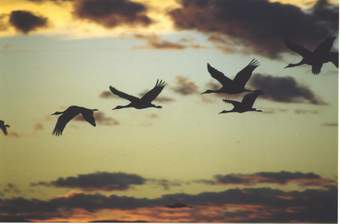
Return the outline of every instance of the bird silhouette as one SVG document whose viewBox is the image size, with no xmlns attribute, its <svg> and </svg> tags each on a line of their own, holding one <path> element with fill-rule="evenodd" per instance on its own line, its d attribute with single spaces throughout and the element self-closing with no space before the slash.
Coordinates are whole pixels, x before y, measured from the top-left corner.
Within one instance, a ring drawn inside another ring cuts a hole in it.
<svg viewBox="0 0 340 224">
<path fill-rule="evenodd" d="M 207 90 L 201 94 L 215 93 L 219 93 L 236 94 L 248 91 L 252 91 L 245 88 L 245 84 L 247 83 L 251 76 L 253 71 L 259 66 L 259 62 L 257 60 L 253 59 L 250 63 L 239 72 L 237 74 L 233 81 L 225 75 L 224 74 L 213 67 L 208 63 L 207 66 L 209 72 L 212 77 L 222 84 L 222 86 L 220 89 L 212 90 Z"/>
<path fill-rule="evenodd" d="M 133 96 L 130 95 L 120 91 L 115 88 L 111 86 L 110 85 L 110 89 L 113 94 L 114 94 L 131 102 L 127 105 L 123 106 L 117 106 L 112 110 L 132 107 L 138 109 L 142 109 L 151 107 L 158 108 L 162 108 L 162 106 L 159 106 L 152 104 L 152 101 L 156 99 L 166 85 L 165 81 L 160 80 L 160 82 L 158 79 L 153 89 L 150 90 L 146 93 L 140 98 Z"/>
<path fill-rule="evenodd" d="M 231 103 L 234 107 L 233 109 L 228 111 L 224 110 L 220 112 L 220 114 L 225 113 L 235 112 L 242 113 L 250 111 L 257 112 L 262 112 L 262 110 L 258 110 L 255 108 L 253 108 L 253 105 L 255 101 L 258 96 L 263 94 L 264 93 L 260 90 L 255 90 L 254 92 L 247 94 L 243 97 L 242 101 L 240 102 L 237 101 L 224 99 L 223 101 L 227 103 Z"/>
<path fill-rule="evenodd" d="M 79 114 L 81 114 L 85 120 L 93 126 L 95 127 L 96 125 L 95 119 L 93 113 L 95 111 L 99 111 L 96 109 L 90 109 L 82 107 L 76 106 L 69 106 L 65 111 L 61 112 L 56 112 L 50 115 L 60 115 L 53 131 L 53 134 L 57 136 L 62 135 L 64 129 L 67 124 L 75 117 Z"/>
<path fill-rule="evenodd" d="M 312 66 L 312 73 L 315 74 L 319 74 L 324 63 L 331 62 L 337 67 L 338 67 L 338 52 L 332 52 L 331 49 L 336 38 L 332 36 L 327 38 L 319 44 L 319 46 L 313 51 L 311 51 L 302 46 L 292 42 L 288 40 L 285 40 L 286 47 L 293 51 L 299 54 L 303 57 L 301 61 L 297 63 L 292 63 L 288 64 L 285 68 L 294 67 L 306 64 Z"/>
<path fill-rule="evenodd" d="M 11 127 L 9 125 L 5 124 L 5 122 L 1 120 L 0 121 L 0 128 L 5 135 L 7 135 L 8 134 L 7 129 L 7 128 Z"/>
</svg>

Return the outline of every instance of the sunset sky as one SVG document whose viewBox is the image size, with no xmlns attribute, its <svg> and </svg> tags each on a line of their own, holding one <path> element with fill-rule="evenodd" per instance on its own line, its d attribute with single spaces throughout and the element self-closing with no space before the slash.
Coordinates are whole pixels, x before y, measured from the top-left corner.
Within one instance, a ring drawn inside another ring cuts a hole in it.
<svg viewBox="0 0 340 224">
<path fill-rule="evenodd" d="M 338 35 L 338 1 L 312 0 L 163 0 L 0 0 L 0 118 L 10 125 L 8 137 L 0 133 L 0 221 L 100 221 L 203 222 L 337 222 L 338 70 L 332 63 L 324 64 L 320 75 L 313 75 L 309 65 L 283 69 L 289 63 L 298 62 L 301 57 L 285 48 L 283 40 L 287 38 L 313 49 L 328 35 Z M 232 78 L 254 58 L 261 62 L 247 85 L 251 89 L 262 89 L 265 94 L 254 103 L 264 113 L 218 114 L 221 110 L 232 109 L 222 99 L 242 100 L 242 95 L 200 95 L 207 89 L 218 88 L 219 83 L 208 74 L 207 62 Z M 133 109 L 111 110 L 118 105 L 127 105 L 127 101 L 114 96 L 109 91 L 109 85 L 137 97 L 155 85 L 157 79 L 163 79 L 168 84 L 155 103 L 164 108 L 139 110 Z M 62 111 L 72 104 L 100 110 L 96 113 L 97 128 L 78 120 L 69 122 L 62 136 L 56 137 L 52 133 L 57 117 L 49 115 L 57 111 Z M 338 37 L 333 48 L 338 51 Z"/>
</svg>

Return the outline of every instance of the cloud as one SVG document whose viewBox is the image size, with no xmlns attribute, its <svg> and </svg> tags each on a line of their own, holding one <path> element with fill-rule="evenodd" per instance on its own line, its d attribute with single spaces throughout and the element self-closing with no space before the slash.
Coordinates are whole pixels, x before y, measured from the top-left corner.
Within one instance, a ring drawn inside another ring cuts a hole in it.
<svg viewBox="0 0 340 224">
<path fill-rule="evenodd" d="M 294 112 L 296 114 L 313 114 L 315 115 L 319 113 L 319 111 L 317 110 L 300 109 L 295 109 Z"/>
<path fill-rule="evenodd" d="M 97 190 L 106 191 L 112 191 L 117 190 L 121 191 L 130 189 L 133 185 L 143 185 L 146 180 L 142 177 L 138 175 L 134 174 L 130 174 L 118 172 L 113 173 L 105 172 L 98 172 L 94 173 L 86 174 L 81 174 L 77 176 L 73 176 L 62 178 L 58 178 L 57 180 L 49 182 L 43 182 L 33 183 L 32 186 L 49 186 L 65 188 L 73 188 L 82 190 L 87 191 L 99 191 Z"/>
<path fill-rule="evenodd" d="M 146 26 L 151 24 L 152 20 L 147 16 L 147 7 L 140 3 L 135 2 L 128 0 L 107 0 L 103 1 L 91 0 L 79 0 L 74 2 L 74 16 L 80 19 L 83 19 L 91 21 L 101 25 L 107 28 L 111 28 L 122 25 L 127 25 L 131 26 L 138 25 Z"/>
<path fill-rule="evenodd" d="M 101 98 L 108 99 L 113 98 L 117 98 L 117 96 L 113 94 L 109 91 L 104 91 L 100 93 L 99 96 Z"/>
<path fill-rule="evenodd" d="M 164 179 L 148 179 L 148 182 L 152 184 L 155 184 L 160 186 L 165 190 L 170 190 L 170 188 L 174 187 L 178 187 L 182 185 L 183 183 L 180 181 L 175 181 Z"/>
<path fill-rule="evenodd" d="M 111 126 L 117 125 L 121 124 L 115 119 L 111 117 L 107 117 L 104 112 L 99 111 L 94 113 L 94 117 L 96 121 L 96 123 L 102 125 L 107 126 Z M 86 122 L 82 116 L 83 115 L 79 115 L 74 118 L 75 121 Z"/>
<path fill-rule="evenodd" d="M 42 123 L 36 123 L 34 126 L 34 131 L 39 131 L 44 130 L 44 127 Z"/>
<path fill-rule="evenodd" d="M 316 105 L 325 105 L 326 103 L 316 95 L 311 89 L 306 86 L 300 84 L 292 77 L 279 77 L 268 75 L 258 74 L 254 74 L 251 80 L 250 79 L 250 84 L 253 88 L 262 90 L 265 93 L 261 97 L 269 100 L 286 103 L 308 103 Z"/>
<path fill-rule="evenodd" d="M 174 42 L 166 40 L 162 40 L 159 36 L 155 35 L 148 35 L 136 34 L 135 36 L 136 38 L 146 40 L 146 46 L 140 46 L 135 48 L 140 49 L 146 48 L 149 49 L 169 50 L 182 50 L 188 48 L 196 48 L 194 49 L 204 48 L 203 46 L 196 44 L 191 41 L 184 39 L 177 42 Z"/>
<path fill-rule="evenodd" d="M 0 220 L 7 220 L 10 218 L 46 221 L 49 220 L 59 220 L 77 220 L 77 217 L 86 218 L 89 220 L 98 220 L 97 214 L 105 214 L 104 211 L 112 215 L 105 217 L 113 219 L 117 217 L 123 218 L 122 221 L 141 220 L 152 222 L 170 221 L 201 222 L 307 222 L 337 222 L 337 189 L 333 188 L 318 190 L 312 189 L 301 191 L 284 191 L 268 188 L 246 188 L 244 189 L 231 189 L 220 192 L 204 192 L 192 195 L 183 193 L 164 195 L 161 197 L 151 199 L 112 195 L 107 196 L 100 194 L 75 194 L 65 197 L 58 197 L 47 200 L 29 199 L 20 197 L 16 198 L 0 199 Z M 167 204 L 179 203 L 188 204 L 192 207 L 186 208 L 173 209 L 165 207 Z"/>
<path fill-rule="evenodd" d="M 48 19 L 45 17 L 36 15 L 33 13 L 29 11 L 21 10 L 15 10 L 10 13 L 9 20 L 10 24 L 16 28 L 16 30 L 17 30 L 25 34 L 29 34 L 28 33 L 40 28 L 47 27 L 48 25 Z"/>
<path fill-rule="evenodd" d="M 13 194 L 17 195 L 21 193 L 21 191 L 15 184 L 9 183 L 6 185 L 5 186 L 5 187 L 2 192 L 7 195 L 8 194 Z"/>
<path fill-rule="evenodd" d="M 337 33 L 338 27 L 338 6 L 329 4 L 326 0 L 319 0 L 313 7 L 308 10 L 303 10 L 297 6 L 266 0 L 198 0 L 182 0 L 179 5 L 182 7 L 171 10 L 169 14 L 177 28 L 183 30 L 197 30 L 210 36 L 209 40 L 228 51 L 242 51 L 245 53 L 255 53 L 271 57 L 278 57 L 283 52 L 288 51 L 283 43 L 283 39 L 288 38 L 305 44 L 309 46 L 317 44 L 321 40 L 330 33 Z"/>
<path fill-rule="evenodd" d="M 296 184 L 302 186 L 308 186 L 325 187 L 327 188 L 332 187 L 336 187 L 337 185 L 336 181 L 328 178 L 321 177 L 320 175 L 313 173 L 292 172 L 286 171 L 282 171 L 278 172 L 259 172 L 251 174 L 236 174 L 216 175 L 213 180 L 201 180 L 197 182 L 199 182 L 214 185 L 220 185 L 218 184 L 227 185 L 245 185 L 268 184 L 280 184 L 278 185 Z"/>
<path fill-rule="evenodd" d="M 327 123 L 323 123 L 322 126 L 327 127 L 338 127 L 338 122 L 325 122 Z"/>
<path fill-rule="evenodd" d="M 17 138 L 21 138 L 22 136 L 22 134 L 20 134 L 17 132 L 13 131 L 9 131 L 8 136 L 8 137 Z"/>
<path fill-rule="evenodd" d="M 179 94 L 182 95 L 187 96 L 185 95 L 190 95 L 198 93 L 198 87 L 194 82 L 183 76 L 180 76 L 180 75 L 176 77 L 176 84 L 172 87 L 171 88 L 174 92 Z"/>
</svg>

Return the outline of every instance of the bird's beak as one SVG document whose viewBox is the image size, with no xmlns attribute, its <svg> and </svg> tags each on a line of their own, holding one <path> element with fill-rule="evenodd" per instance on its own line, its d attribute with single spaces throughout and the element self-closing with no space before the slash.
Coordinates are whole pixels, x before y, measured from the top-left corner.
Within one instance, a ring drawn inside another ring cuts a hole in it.
<svg viewBox="0 0 340 224">
<path fill-rule="evenodd" d="M 288 65 L 283 68 L 289 68 L 289 65 Z"/>
</svg>

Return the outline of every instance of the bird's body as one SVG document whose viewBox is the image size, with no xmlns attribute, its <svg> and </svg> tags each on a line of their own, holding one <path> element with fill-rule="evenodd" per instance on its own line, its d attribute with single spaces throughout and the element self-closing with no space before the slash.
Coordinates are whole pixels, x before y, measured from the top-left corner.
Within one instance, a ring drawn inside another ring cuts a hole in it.
<svg viewBox="0 0 340 224">
<path fill-rule="evenodd" d="M 312 73 L 315 74 L 319 74 L 324 63 L 332 62 L 337 68 L 338 66 L 338 52 L 332 52 L 331 49 L 336 38 L 334 37 L 329 37 L 323 41 L 314 51 L 311 51 L 295 43 L 291 42 L 288 40 L 285 41 L 287 47 L 291 50 L 299 54 L 303 57 L 301 61 L 297 63 L 292 63 L 286 66 L 286 68 L 299 66 L 304 64 L 313 66 L 312 67 Z"/>
<path fill-rule="evenodd" d="M 140 98 L 133 96 L 130 95 L 120 91 L 115 88 L 111 86 L 110 85 L 110 89 L 113 94 L 130 101 L 131 102 L 127 105 L 123 106 L 118 106 L 113 109 L 117 109 L 127 108 L 131 107 L 137 109 L 143 109 L 152 107 L 157 108 L 163 108 L 160 106 L 155 105 L 151 102 L 156 99 L 166 85 L 165 82 L 157 80 L 156 84 L 153 89 L 152 89 L 146 93 Z"/>
<path fill-rule="evenodd" d="M 5 124 L 5 122 L 1 120 L 0 121 L 0 128 L 5 135 L 7 135 L 8 134 L 7 129 L 7 128 L 11 127 L 9 125 Z"/>
<path fill-rule="evenodd" d="M 65 127 L 70 121 L 78 115 L 81 114 L 84 119 L 93 126 L 96 126 L 96 124 L 93 113 L 95 111 L 99 111 L 96 109 L 90 109 L 82 107 L 76 106 L 69 106 L 65 111 L 61 112 L 56 112 L 51 115 L 61 115 L 58 119 L 55 127 L 53 131 L 53 134 L 58 136 L 62 134 Z"/>
<path fill-rule="evenodd" d="M 246 83 L 247 83 L 251 76 L 253 71 L 259 66 L 259 64 L 257 60 L 253 59 L 248 65 L 239 72 L 238 73 L 234 79 L 233 81 L 224 74 L 213 67 L 208 63 L 207 65 L 208 71 L 212 77 L 216 79 L 223 86 L 219 89 L 211 90 L 207 90 L 201 94 L 215 93 L 219 93 L 236 94 L 244 92 L 248 92 L 253 91 L 245 88 Z"/>
<path fill-rule="evenodd" d="M 259 95 L 262 95 L 262 91 L 258 90 L 255 91 L 244 96 L 244 97 L 241 102 L 239 102 L 237 101 L 224 99 L 223 101 L 227 103 L 231 103 L 234 107 L 233 109 L 228 111 L 224 110 L 221 112 L 219 113 L 226 113 L 235 112 L 239 113 L 250 112 L 262 112 L 262 110 L 259 110 L 255 108 L 253 108 L 253 105 L 256 99 Z"/>
</svg>

